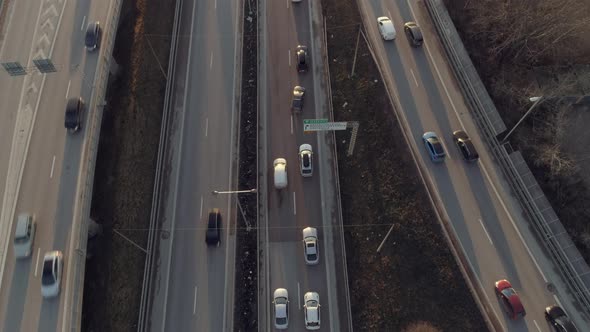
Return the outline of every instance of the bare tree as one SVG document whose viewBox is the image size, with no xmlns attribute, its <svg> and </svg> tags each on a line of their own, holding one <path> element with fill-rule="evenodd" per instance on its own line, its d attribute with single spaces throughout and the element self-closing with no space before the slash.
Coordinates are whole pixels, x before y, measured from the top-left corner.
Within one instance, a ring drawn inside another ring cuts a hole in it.
<svg viewBox="0 0 590 332">
<path fill-rule="evenodd" d="M 590 22 L 590 18 L 586 15 L 588 6 L 583 0 L 574 0 L 480 0 L 466 2 L 466 8 L 473 20 L 473 29 L 470 33 L 470 37 L 485 39 L 490 43 L 489 53 L 493 58 L 510 57 L 514 63 L 529 63 L 548 58 L 557 53 L 563 53 L 577 45 L 570 45 L 565 41 L 577 37 Z"/>
</svg>

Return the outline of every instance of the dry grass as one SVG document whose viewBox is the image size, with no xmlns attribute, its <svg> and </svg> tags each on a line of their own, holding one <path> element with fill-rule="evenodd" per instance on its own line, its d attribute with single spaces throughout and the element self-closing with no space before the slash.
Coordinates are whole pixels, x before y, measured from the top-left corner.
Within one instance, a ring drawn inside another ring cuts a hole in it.
<svg viewBox="0 0 590 332">
<path fill-rule="evenodd" d="M 359 120 L 360 128 L 353 159 L 345 156 L 350 133 L 337 134 L 341 190 L 354 329 L 358 331 L 485 331 L 487 328 L 450 251 L 417 172 L 373 61 L 361 39 L 354 79 L 348 79 L 354 51 L 350 46 L 355 44 L 360 18 L 354 0 L 322 0 L 324 14 L 327 19 L 329 60 L 332 83 L 333 101 L 336 121 Z M 392 224 L 394 228 L 381 254 L 376 254 L 376 249 Z"/>
<path fill-rule="evenodd" d="M 116 229 L 142 247 L 146 247 L 152 195 L 153 183 L 159 138 L 164 91 L 166 82 L 156 58 L 166 69 L 175 0 L 128 0 L 124 2 L 113 56 L 120 66 L 121 72 L 109 87 L 100 140 L 91 213 L 94 219 L 104 227 L 104 233 L 98 240 L 98 254 L 87 262 L 84 299 L 82 331 L 132 331 L 136 329 L 144 266 L 145 254 L 111 230 Z M 152 53 L 148 40 L 156 53 Z"/>
</svg>

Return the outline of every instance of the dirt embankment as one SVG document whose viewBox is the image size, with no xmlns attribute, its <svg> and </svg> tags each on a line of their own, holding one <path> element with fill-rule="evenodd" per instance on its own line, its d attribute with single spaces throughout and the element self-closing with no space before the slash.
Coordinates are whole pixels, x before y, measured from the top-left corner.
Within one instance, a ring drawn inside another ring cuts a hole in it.
<svg viewBox="0 0 590 332">
<path fill-rule="evenodd" d="M 519 0 L 494 4 L 495 11 L 489 11 L 491 0 L 472 1 L 466 0 L 451 1 L 446 0 L 447 8 L 482 79 L 508 128 L 512 128 L 532 104 L 527 97 L 538 96 L 554 97 L 590 95 L 590 10 L 590 2 L 583 0 L 546 0 L 533 4 L 529 1 Z M 566 229 L 587 262 L 590 262 L 590 199 L 590 173 L 585 171 L 590 165 L 587 146 L 590 142 L 587 126 L 579 124 L 590 122 L 588 105 L 572 105 L 557 98 L 550 98 L 539 106 L 518 128 L 510 138 L 510 143 L 514 149 L 521 151 L 533 173 Z"/>
<path fill-rule="evenodd" d="M 360 42 L 354 77 L 349 79 L 356 41 L 361 21 L 355 0 L 322 0 L 323 13 L 327 20 L 328 49 L 335 121 L 359 121 L 360 127 L 353 157 L 346 157 L 350 132 L 337 132 L 338 159 L 344 221 L 348 269 L 354 329 L 358 331 L 485 331 L 487 328 L 450 251 L 404 140 L 400 126 L 395 117 L 377 69 L 362 38 Z M 376 253 L 377 248 L 393 223 L 394 228 L 381 253 Z"/>
<path fill-rule="evenodd" d="M 175 0 L 125 0 L 123 6 L 113 56 L 119 66 L 120 74 L 109 85 L 101 132 L 96 169 L 91 217 L 103 226 L 103 234 L 89 242 L 95 255 L 87 263 L 86 268 L 82 324 L 82 331 L 135 331 L 137 322 L 145 257 L 144 253 L 115 232 L 121 233 L 143 248 L 146 246 L 150 215 L 153 185 L 166 80 L 160 68 L 167 70 L 169 48 Z"/>
</svg>

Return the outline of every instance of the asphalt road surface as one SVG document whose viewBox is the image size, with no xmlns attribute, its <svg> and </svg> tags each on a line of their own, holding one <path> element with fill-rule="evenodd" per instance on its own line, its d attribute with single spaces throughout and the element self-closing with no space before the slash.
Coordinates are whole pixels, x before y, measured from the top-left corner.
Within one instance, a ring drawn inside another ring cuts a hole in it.
<svg viewBox="0 0 590 332">
<path fill-rule="evenodd" d="M 324 73 L 321 54 L 312 41 L 322 32 L 312 30 L 312 10 L 320 10 L 319 5 L 306 1 L 297 4 L 286 1 L 265 1 L 262 14 L 264 43 L 261 47 L 262 70 L 261 109 L 264 114 L 261 126 L 265 128 L 265 164 L 260 166 L 266 168 L 268 227 L 266 253 L 268 268 L 267 285 L 260 310 L 267 310 L 266 321 L 260 322 L 266 331 L 274 331 L 274 314 L 272 299 L 274 289 L 285 288 L 289 293 L 289 331 L 304 331 L 303 295 L 310 290 L 320 295 L 321 313 L 321 331 L 345 331 L 345 324 L 340 322 L 346 301 L 338 301 L 335 276 L 330 273 L 330 269 L 334 270 L 333 261 L 328 261 L 329 243 L 324 221 L 326 213 L 330 214 L 330 206 L 326 207 L 322 201 L 321 181 L 335 181 L 320 176 L 320 168 L 330 164 L 320 164 L 318 160 L 328 157 L 320 155 L 325 151 L 318 148 L 318 138 L 316 133 L 303 134 L 303 119 L 315 119 L 317 114 L 324 114 L 324 110 L 316 108 L 323 92 L 318 84 L 319 77 Z M 305 265 L 302 231 L 307 225 L 318 229 L 320 259 L 318 265 Z M 305 143 L 311 144 L 314 151 L 314 172 L 312 177 L 305 178 L 301 176 L 298 153 L 299 146 Z M 273 183 L 273 161 L 277 158 L 285 158 L 287 163 L 288 187 L 277 191 Z M 291 114 L 292 90 L 297 84 L 306 88 L 304 107 L 300 114 Z M 300 44 L 308 47 L 309 70 L 298 74 L 296 66 L 296 48 Z M 338 278 L 343 278 L 343 271 L 336 272 Z"/>
<path fill-rule="evenodd" d="M 539 246 L 502 178 L 500 170 L 496 168 L 483 143 L 445 60 L 444 51 L 438 43 L 436 33 L 423 6 L 406 0 L 389 1 L 379 0 L 361 1 L 361 10 L 371 42 L 379 60 L 383 74 L 409 133 L 411 144 L 419 160 L 426 168 L 425 176 L 435 187 L 434 199 L 442 202 L 444 209 L 443 217 L 449 220 L 465 254 L 476 277 L 475 286 L 481 288 L 485 295 L 484 301 L 505 331 L 550 331 L 543 315 L 544 308 L 559 301 L 569 314 L 575 318 L 579 328 L 583 326 L 565 286 L 545 253 Z M 527 312 L 525 319 L 511 322 L 494 293 L 494 282 L 504 278 L 508 279 L 519 294 Z M 465 163 L 452 140 L 452 132 L 463 128 L 471 137 L 480 155 L 480 161 L 474 164 Z M 432 164 L 420 136 L 427 131 L 437 132 L 447 152 L 447 158 L 443 164 Z M 425 42 L 422 48 L 412 48 L 404 33 L 403 24 L 408 21 L 417 21 L 422 27 Z M 392 18 L 398 37 L 393 41 L 383 41 L 378 31 L 376 19 L 379 15 Z M 548 282 L 556 287 L 557 298 L 548 289 Z"/>
<path fill-rule="evenodd" d="M 36 2 L 32 1 L 13 1 L 14 10 L 10 11 L 7 17 L 6 36 L 0 51 L 0 61 L 18 61 L 26 66 L 30 66 L 29 58 L 39 58 L 39 49 L 45 50 L 45 55 L 50 55 L 58 71 L 47 75 L 44 84 L 31 89 L 24 76 L 10 77 L 5 73 L 0 76 L 0 97 L 3 101 L 0 124 L 0 170 L 2 174 L 0 184 L 4 195 L 14 133 L 22 130 L 17 121 L 17 113 L 30 104 L 35 113 L 28 149 L 22 156 L 13 153 L 12 158 L 26 157 L 16 203 L 14 220 L 17 214 L 26 211 L 34 214 L 37 225 L 37 230 L 31 258 L 15 261 L 12 249 L 12 237 L 16 223 L 11 224 L 9 245 L 0 295 L 0 319 L 3 331 L 55 331 L 61 328 L 63 296 L 45 301 L 41 295 L 41 265 L 44 252 L 52 250 L 61 250 L 64 254 L 64 276 L 67 259 L 67 245 L 70 235 L 82 145 L 86 138 L 84 121 L 81 131 L 72 135 L 67 133 L 64 127 L 64 114 L 67 98 L 82 96 L 86 101 L 90 101 L 98 52 L 88 53 L 83 46 L 86 23 L 91 20 L 105 21 L 109 2 L 82 3 L 53 1 Z M 64 277 L 61 289 L 62 295 L 66 288 Z M 30 77 L 39 74 L 29 73 Z"/>
<path fill-rule="evenodd" d="M 171 237 L 160 242 L 165 262 L 159 266 L 157 279 L 162 280 L 151 313 L 151 331 L 232 331 L 234 276 L 236 203 L 233 195 L 223 194 L 213 195 L 212 191 L 230 191 L 235 184 L 235 158 L 237 154 L 237 107 L 236 82 L 241 77 L 236 65 L 236 52 L 238 48 L 238 27 L 241 8 L 239 1 L 183 1 L 182 9 L 173 106 L 179 115 L 175 134 L 180 140 L 172 144 L 174 150 L 178 150 L 178 178 L 171 180 L 169 193 L 172 198 L 171 208 L 165 213 L 171 222 Z M 207 247 L 205 240 L 208 211 L 213 208 L 221 209 L 223 231 L 220 247 Z"/>
</svg>

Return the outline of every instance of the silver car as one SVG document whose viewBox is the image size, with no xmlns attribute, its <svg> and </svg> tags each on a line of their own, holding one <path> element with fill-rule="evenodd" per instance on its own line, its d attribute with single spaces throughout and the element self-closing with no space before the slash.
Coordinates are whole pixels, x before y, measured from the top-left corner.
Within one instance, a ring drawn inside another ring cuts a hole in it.
<svg viewBox="0 0 590 332">
<path fill-rule="evenodd" d="M 63 268 L 63 257 L 62 252 L 57 250 L 48 252 L 44 255 L 42 268 L 41 287 L 41 291 L 44 298 L 50 298 L 55 297 L 59 294 L 60 290 L 61 281 Z"/>
<path fill-rule="evenodd" d="M 17 218 L 17 222 L 13 244 L 14 252 L 16 258 L 26 258 L 30 256 L 32 249 L 34 237 L 35 235 L 36 225 L 31 214 L 27 213 L 21 213 Z"/>
<path fill-rule="evenodd" d="M 312 148 L 310 144 L 302 144 L 299 149 L 299 154 L 301 174 L 304 177 L 311 177 L 313 174 L 313 153 Z"/>
<path fill-rule="evenodd" d="M 305 263 L 308 265 L 315 265 L 319 263 L 319 251 L 318 244 L 317 229 L 312 227 L 308 227 L 302 230 L 304 249 L 304 253 Z"/>
<path fill-rule="evenodd" d="M 289 319 L 288 314 L 289 310 L 289 306 L 288 293 L 286 289 L 282 288 L 278 288 L 274 291 L 273 302 L 274 306 L 275 320 L 274 324 L 276 329 L 287 329 L 288 327 Z"/>
</svg>

